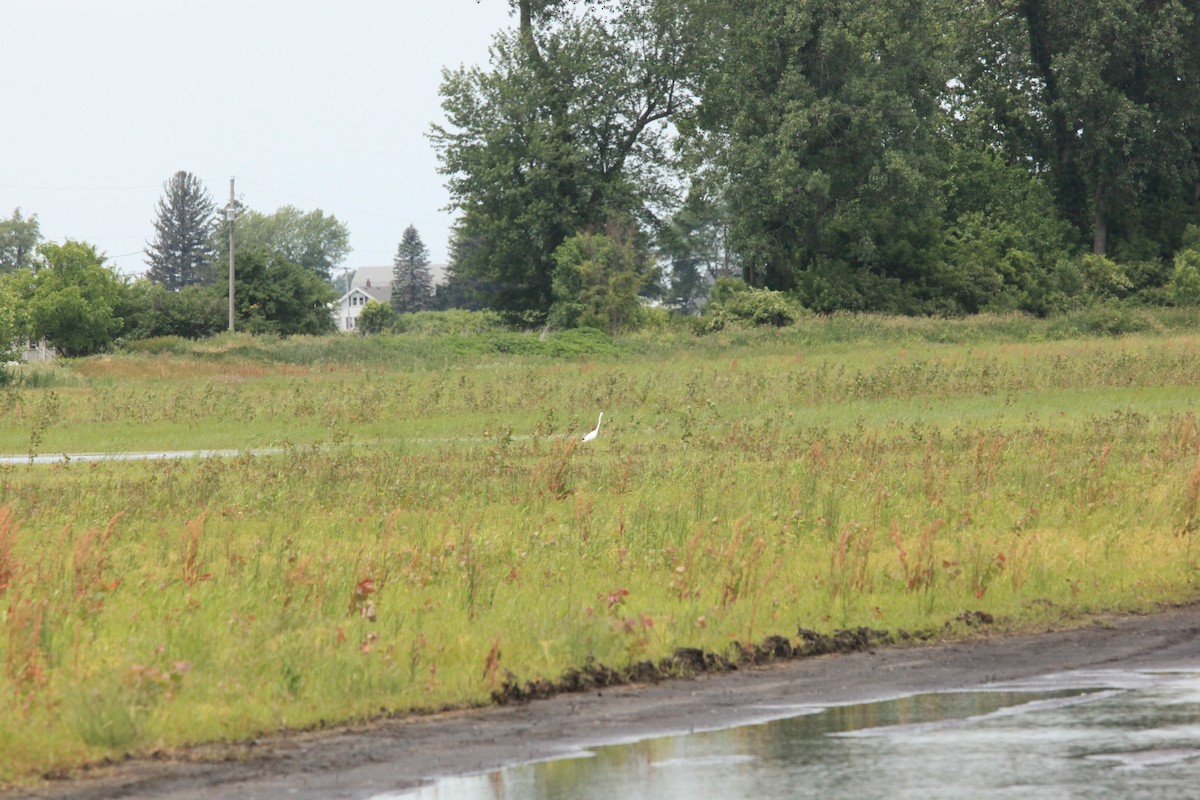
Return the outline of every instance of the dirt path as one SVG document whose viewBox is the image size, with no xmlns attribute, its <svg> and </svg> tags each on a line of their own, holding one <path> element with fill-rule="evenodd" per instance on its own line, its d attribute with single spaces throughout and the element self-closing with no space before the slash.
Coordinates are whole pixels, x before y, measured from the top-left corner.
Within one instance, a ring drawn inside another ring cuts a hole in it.
<svg viewBox="0 0 1200 800">
<path fill-rule="evenodd" d="M 1151 615 L 1096 619 L 1081 629 L 932 646 L 893 646 L 871 652 L 813 658 L 696 679 L 562 696 L 529 704 L 382 722 L 354 729 L 274 738 L 236 747 L 206 748 L 159 761 L 131 761 L 76 780 L 51 782 L 31 792 L 0 793 L 0 800 L 23 798 L 211 800 L 215 798 L 361 798 L 420 785 L 435 777 L 481 772 L 518 762 L 547 758 L 604 743 L 748 723 L 782 716 L 780 707 L 860 702 L 934 690 L 961 689 L 1072 670 L 1172 668 L 1200 670 L 1200 605 Z"/>
</svg>

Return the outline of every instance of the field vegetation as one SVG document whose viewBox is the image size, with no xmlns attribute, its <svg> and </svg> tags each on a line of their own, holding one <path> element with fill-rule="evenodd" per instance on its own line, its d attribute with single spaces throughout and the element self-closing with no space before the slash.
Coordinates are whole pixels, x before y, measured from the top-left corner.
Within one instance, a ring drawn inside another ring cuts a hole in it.
<svg viewBox="0 0 1200 800">
<path fill-rule="evenodd" d="M 1098 611 L 1138 611 L 1196 599 L 1200 514 L 1200 316 L 1180 311 L 1093 311 L 1047 320 L 1001 315 L 949 321 L 854 316 L 804 317 L 784 328 L 723 328 L 704 337 L 664 321 L 618 340 L 587 329 L 547 335 L 506 332 L 481 317 L 455 331 L 413 328 L 390 337 L 147 339 L 126 352 L 21 369 L 0 390 L 0 453 L 19 454 L 231 448 L 238 457 L 0 465 L 0 780 L 18 783 L 106 758 L 442 707 L 487 704 L 498 691 L 593 669 L 663 663 L 685 646 L 736 659 L 768 638 L 863 627 L 921 639 L 966 635 L 990 617 L 989 631 L 1028 630 L 1070 624 Z M 605 425 L 595 442 L 579 442 L 602 410 Z"/>
</svg>

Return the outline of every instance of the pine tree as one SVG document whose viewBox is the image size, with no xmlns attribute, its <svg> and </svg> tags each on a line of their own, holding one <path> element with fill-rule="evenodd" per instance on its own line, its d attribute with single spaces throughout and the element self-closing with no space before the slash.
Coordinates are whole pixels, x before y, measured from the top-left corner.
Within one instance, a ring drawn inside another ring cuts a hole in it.
<svg viewBox="0 0 1200 800">
<path fill-rule="evenodd" d="M 179 171 L 164 183 L 164 196 L 158 201 L 155 240 L 147 244 L 148 279 L 171 290 L 209 281 L 214 256 L 212 236 L 215 227 L 214 204 L 200 180 L 189 172 Z"/>
<path fill-rule="evenodd" d="M 398 313 L 411 312 L 430 309 L 434 296 L 428 251 L 414 226 L 410 225 L 404 232 L 394 260 L 391 301 L 392 308 Z"/>
</svg>

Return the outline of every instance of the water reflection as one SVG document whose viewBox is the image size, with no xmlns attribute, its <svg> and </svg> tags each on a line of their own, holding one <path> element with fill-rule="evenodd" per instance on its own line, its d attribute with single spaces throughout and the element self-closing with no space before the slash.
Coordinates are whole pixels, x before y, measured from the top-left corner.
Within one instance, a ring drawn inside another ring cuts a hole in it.
<svg viewBox="0 0 1200 800">
<path fill-rule="evenodd" d="M 1190 797 L 1200 791 L 1200 676 L 1195 673 L 1141 673 L 1095 681 L 1094 688 L 1020 687 L 1009 690 L 917 695 L 883 702 L 823 709 L 766 724 L 598 748 L 575 758 L 519 766 L 482 776 L 445 780 L 419 791 L 389 796 L 409 800 L 485 800 L 579 798 L 793 798 L 797 797 L 980 798 L 1035 797 L 1134 798 Z"/>
</svg>

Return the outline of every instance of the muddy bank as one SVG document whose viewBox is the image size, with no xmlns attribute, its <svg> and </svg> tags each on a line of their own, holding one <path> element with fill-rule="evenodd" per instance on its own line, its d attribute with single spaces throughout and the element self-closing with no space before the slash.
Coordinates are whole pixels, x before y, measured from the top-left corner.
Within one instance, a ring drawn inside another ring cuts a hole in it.
<svg viewBox="0 0 1200 800">
<path fill-rule="evenodd" d="M 53 780 L 31 791 L 0 793 L 2 800 L 17 798 L 147 798 L 364 798 L 419 785 L 440 776 L 480 772 L 517 762 L 549 758 L 603 743 L 761 721 L 786 714 L 787 707 L 860 702 L 932 690 L 961 689 L 1070 670 L 1094 668 L 1200 668 L 1200 605 L 1150 615 L 1096 618 L 1073 630 L 928 645 L 860 632 L 822 638 L 799 631 L 794 640 L 778 637 L 745 649 L 752 663 L 720 662 L 711 653 L 679 651 L 664 668 L 685 671 L 689 658 L 697 677 L 646 684 L 627 684 L 636 674 L 620 676 L 598 667 L 591 677 L 581 669 L 576 692 L 554 693 L 564 688 L 509 681 L 503 706 L 380 722 L 351 729 L 274 737 L 247 744 L 200 748 L 154 759 L 128 761 L 67 780 Z"/>
</svg>

